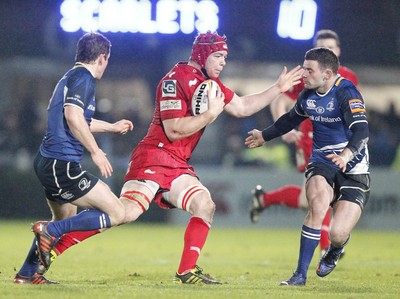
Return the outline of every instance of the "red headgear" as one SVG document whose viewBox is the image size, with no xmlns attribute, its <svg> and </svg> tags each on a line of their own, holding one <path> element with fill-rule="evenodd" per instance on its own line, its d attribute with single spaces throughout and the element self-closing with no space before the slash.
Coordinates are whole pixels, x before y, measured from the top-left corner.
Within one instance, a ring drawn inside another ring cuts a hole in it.
<svg viewBox="0 0 400 299">
<path fill-rule="evenodd" d="M 215 52 L 220 51 L 228 51 L 228 47 L 226 41 L 226 36 L 221 36 L 216 33 L 212 33 L 209 31 L 206 33 L 198 34 L 193 44 L 192 51 L 190 59 L 198 63 L 202 69 L 204 68 L 207 59 L 209 55 Z"/>
</svg>

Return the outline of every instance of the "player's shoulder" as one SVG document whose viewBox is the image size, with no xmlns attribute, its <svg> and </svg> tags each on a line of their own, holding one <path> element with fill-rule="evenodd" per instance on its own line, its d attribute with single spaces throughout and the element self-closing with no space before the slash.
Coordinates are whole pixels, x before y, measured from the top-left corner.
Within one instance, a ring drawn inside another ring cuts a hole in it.
<svg viewBox="0 0 400 299">
<path fill-rule="evenodd" d="M 348 103 L 346 102 L 353 101 L 362 102 L 363 100 L 361 93 L 359 91 L 352 81 L 346 78 L 340 76 L 335 82 L 335 86 L 332 90 L 332 91 L 336 96 L 339 102 L 344 103 Z"/>
<path fill-rule="evenodd" d="M 89 70 L 84 67 L 75 67 L 71 69 L 66 73 L 66 75 L 70 86 L 71 85 L 78 85 L 84 82 L 90 81 L 94 81 L 94 77 L 92 75 Z"/>
<path fill-rule="evenodd" d="M 197 69 L 185 62 L 179 62 L 165 75 L 163 79 L 183 80 L 193 78 L 191 77 L 201 76 L 201 71 Z"/>
<path fill-rule="evenodd" d="M 351 81 L 354 85 L 358 86 L 358 79 L 357 75 L 354 71 L 349 68 L 345 66 L 340 66 L 338 72 L 341 76 Z"/>
<path fill-rule="evenodd" d="M 353 82 L 349 79 L 343 76 L 338 76 L 338 78 L 336 80 L 334 85 L 336 86 L 338 90 L 345 89 L 355 89 L 356 87 Z"/>
<path fill-rule="evenodd" d="M 162 79 L 162 85 L 165 85 L 167 82 L 169 85 L 180 86 L 184 89 L 189 88 L 196 87 L 200 82 L 205 81 L 201 71 L 183 62 L 180 62 L 173 67 Z"/>
</svg>

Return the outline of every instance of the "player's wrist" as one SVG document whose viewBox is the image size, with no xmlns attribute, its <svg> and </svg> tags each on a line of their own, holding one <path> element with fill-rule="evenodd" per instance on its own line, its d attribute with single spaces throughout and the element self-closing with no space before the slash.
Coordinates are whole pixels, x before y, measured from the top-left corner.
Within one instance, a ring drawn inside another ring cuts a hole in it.
<svg viewBox="0 0 400 299">
<path fill-rule="evenodd" d="M 346 164 L 353 159 L 354 155 L 352 151 L 350 149 L 346 148 L 340 153 L 339 157 L 343 160 L 344 164 Z"/>
</svg>

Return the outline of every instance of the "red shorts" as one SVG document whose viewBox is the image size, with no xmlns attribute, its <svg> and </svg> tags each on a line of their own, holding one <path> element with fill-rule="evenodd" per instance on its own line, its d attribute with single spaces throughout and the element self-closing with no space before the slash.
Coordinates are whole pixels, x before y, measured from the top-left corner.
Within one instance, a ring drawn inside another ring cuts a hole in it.
<svg viewBox="0 0 400 299">
<path fill-rule="evenodd" d="M 133 151 L 128 170 L 124 178 L 125 182 L 131 180 L 150 180 L 156 182 L 160 187 L 155 196 L 154 201 L 156 204 L 163 208 L 176 208 L 167 202 L 162 197 L 162 193 L 170 190 L 172 181 L 182 175 L 187 174 L 197 177 L 196 173 L 194 172 L 193 167 L 187 164 L 186 161 L 180 161 L 165 151 L 163 149 L 149 146 L 139 146 Z"/>
<path fill-rule="evenodd" d="M 299 130 L 302 134 L 303 133 L 302 137 L 296 144 L 296 158 L 297 168 L 299 172 L 304 172 L 309 162 L 311 154 L 312 154 L 312 147 L 313 129 L 311 121 L 307 119 L 300 124 Z"/>
</svg>

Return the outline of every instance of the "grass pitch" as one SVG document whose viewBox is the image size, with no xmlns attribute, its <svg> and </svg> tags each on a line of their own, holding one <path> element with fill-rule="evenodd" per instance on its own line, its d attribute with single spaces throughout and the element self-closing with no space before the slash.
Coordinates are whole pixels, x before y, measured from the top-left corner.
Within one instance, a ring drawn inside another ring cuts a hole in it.
<svg viewBox="0 0 400 299">
<path fill-rule="evenodd" d="M 314 274 L 320 251 L 317 249 L 308 273 L 308 280 L 306 287 L 280 287 L 278 282 L 288 279 L 296 268 L 299 242 L 299 230 L 273 230 L 258 228 L 231 228 L 213 227 L 198 264 L 224 284 L 219 286 L 195 285 L 176 285 L 171 282 L 178 265 L 182 249 L 184 226 L 131 224 L 112 229 L 71 248 L 55 260 L 45 277 L 59 281 L 60 285 L 13 285 L 12 280 L 17 270 L 21 267 L 33 238 L 30 228 L 30 221 L 8 221 L 2 220 L 0 226 L 0 298 L 72 298 L 76 299 L 111 298 L 252 298 L 400 298 L 400 234 L 396 232 L 386 232 L 354 230 L 344 258 L 340 260 L 336 269 L 328 277 L 320 278 Z"/>
</svg>

